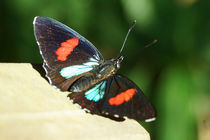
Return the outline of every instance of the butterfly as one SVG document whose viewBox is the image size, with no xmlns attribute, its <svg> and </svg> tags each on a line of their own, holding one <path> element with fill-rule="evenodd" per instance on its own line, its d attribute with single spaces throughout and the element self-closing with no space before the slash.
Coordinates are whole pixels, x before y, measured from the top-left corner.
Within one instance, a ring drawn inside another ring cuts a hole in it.
<svg viewBox="0 0 210 140">
<path fill-rule="evenodd" d="M 137 85 L 126 77 L 115 73 L 119 70 L 121 61 L 123 60 L 123 56 L 120 55 L 116 58 L 109 60 L 105 60 L 101 54 L 94 45 L 74 30 L 59 22 L 50 18 L 36 16 L 33 21 L 35 37 L 39 47 L 41 55 L 44 61 L 43 66 L 46 72 L 46 76 L 51 84 L 62 91 L 70 91 L 68 97 L 75 103 L 79 104 L 84 110 L 93 114 L 104 115 L 108 115 L 119 118 L 130 118 L 139 121 L 145 121 L 147 122 L 155 120 L 156 114 L 155 110 L 149 101 Z M 131 28 L 130 28 L 126 36 L 126 40 Z M 124 43 L 120 51 L 121 53 Z"/>
</svg>

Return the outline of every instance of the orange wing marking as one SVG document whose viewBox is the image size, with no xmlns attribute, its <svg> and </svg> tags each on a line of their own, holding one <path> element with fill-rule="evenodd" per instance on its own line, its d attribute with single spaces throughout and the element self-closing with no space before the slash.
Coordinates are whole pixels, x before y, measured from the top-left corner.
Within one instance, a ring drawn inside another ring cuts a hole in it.
<svg viewBox="0 0 210 140">
<path fill-rule="evenodd" d="M 109 100 L 109 104 L 112 105 L 116 105 L 117 106 L 125 102 L 126 101 L 127 102 L 133 97 L 137 90 L 132 88 L 127 90 L 123 92 L 122 92 L 114 97 L 110 98 Z"/>
<path fill-rule="evenodd" d="M 68 60 L 67 59 L 67 56 L 71 54 L 72 50 L 73 51 L 75 47 L 77 47 L 79 43 L 79 39 L 77 38 L 72 38 L 66 41 L 61 43 L 61 47 L 60 47 L 56 50 L 57 60 L 64 61 Z"/>
</svg>

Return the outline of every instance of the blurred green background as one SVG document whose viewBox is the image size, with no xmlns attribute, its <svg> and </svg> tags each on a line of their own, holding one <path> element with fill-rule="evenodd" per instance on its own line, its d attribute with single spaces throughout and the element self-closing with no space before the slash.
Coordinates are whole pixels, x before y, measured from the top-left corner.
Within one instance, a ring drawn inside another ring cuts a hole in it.
<svg viewBox="0 0 210 140">
<path fill-rule="evenodd" d="M 1 45 L 0 58 L 0 62 L 16 62 L 43 63 L 34 37 L 32 21 L 34 17 L 38 15 L 53 18 L 67 25 L 75 30 L 92 42 L 100 51 L 103 55 L 105 59 L 109 59 L 117 55 L 122 44 L 129 26 L 135 18 L 137 23 L 134 29 L 131 33 L 122 54 L 125 58 L 121 65 L 120 73 L 127 76 L 139 85 L 154 105 L 158 114 L 156 122 L 142 123 L 150 133 L 152 139 L 157 140 L 183 140 L 210 139 L 210 55 L 210 1 L 194 0 L 113 0 L 100 1 L 92 0 L 50 0 L 0 0 L 0 39 Z M 143 47 L 155 39 L 159 40 L 156 44 L 147 48 Z"/>
</svg>

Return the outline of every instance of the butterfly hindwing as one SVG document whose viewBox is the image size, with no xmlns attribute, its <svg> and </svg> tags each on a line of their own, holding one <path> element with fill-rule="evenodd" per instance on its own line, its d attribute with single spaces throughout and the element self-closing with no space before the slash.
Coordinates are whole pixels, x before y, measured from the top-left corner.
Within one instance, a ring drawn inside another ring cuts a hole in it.
<svg viewBox="0 0 210 140">
<path fill-rule="evenodd" d="M 80 93 L 72 93 L 68 95 L 73 102 L 78 104 L 83 108 L 91 112 L 92 113 L 97 114 L 101 114 L 100 111 L 100 104 L 103 98 L 106 91 L 107 83 L 107 81 L 103 81 L 97 84 L 85 91 Z"/>
<path fill-rule="evenodd" d="M 82 108 L 88 109 L 91 113 L 100 114 L 108 114 L 111 116 L 115 116 L 121 118 L 126 117 L 141 121 L 146 120 L 144 121 L 154 120 L 156 116 L 155 110 L 154 109 L 143 93 L 139 88 L 139 87 L 132 82 L 132 81 L 125 77 L 117 74 L 117 75 L 112 76 L 105 80 L 97 84 L 86 91 L 79 93 L 75 93 L 69 94 L 70 99 L 75 103 L 79 104 Z"/>
<path fill-rule="evenodd" d="M 116 116 L 120 118 L 125 117 L 123 116 L 130 118 L 141 121 L 143 120 L 147 121 L 152 120 L 154 120 L 156 116 L 156 112 L 151 104 L 137 85 L 127 78 L 121 75 L 117 74 L 107 79 L 107 86 L 105 95 L 100 107 L 101 107 L 101 112 L 104 113 L 108 114 L 112 116 Z"/>
<path fill-rule="evenodd" d="M 72 29 L 57 21 L 50 18 L 40 17 L 35 17 L 33 24 L 34 24 L 34 30 L 36 39 L 39 46 L 41 54 L 44 60 L 44 67 L 46 71 L 48 78 L 52 85 L 53 85 L 64 91 L 65 91 L 70 83 L 66 81 L 72 82 L 82 76 L 81 74 L 87 73 L 87 66 L 91 71 L 94 66 L 99 64 L 103 62 L 104 60 L 102 56 L 98 50 L 86 39 Z M 73 71 L 70 69 L 79 70 L 78 73 L 68 75 L 68 71 L 69 72 Z"/>
</svg>

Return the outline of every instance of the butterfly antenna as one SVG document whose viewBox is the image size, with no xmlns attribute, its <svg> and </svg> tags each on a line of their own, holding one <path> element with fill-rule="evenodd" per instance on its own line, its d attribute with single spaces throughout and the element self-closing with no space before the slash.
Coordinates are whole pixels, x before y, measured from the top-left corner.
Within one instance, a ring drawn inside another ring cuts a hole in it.
<svg viewBox="0 0 210 140">
<path fill-rule="evenodd" d="M 136 23 L 136 20 L 134 20 L 129 29 L 127 33 L 122 46 L 119 53 L 117 58 L 119 58 L 122 51 L 124 47 L 127 40 L 129 34 L 131 30 L 132 30 Z"/>
<path fill-rule="evenodd" d="M 147 44 L 144 48 L 145 48 L 149 47 L 157 42 L 157 40 L 153 40 L 151 43 Z"/>
</svg>

